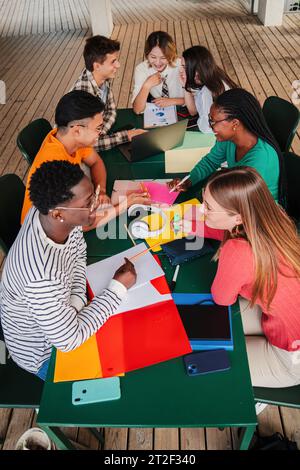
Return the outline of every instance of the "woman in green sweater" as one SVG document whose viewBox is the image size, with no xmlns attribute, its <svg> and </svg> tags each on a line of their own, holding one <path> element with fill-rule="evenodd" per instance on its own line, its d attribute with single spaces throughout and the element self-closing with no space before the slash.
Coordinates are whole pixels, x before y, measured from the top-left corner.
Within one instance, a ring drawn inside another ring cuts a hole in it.
<svg viewBox="0 0 300 470">
<path fill-rule="evenodd" d="M 200 181 L 205 179 L 213 173 L 226 161 L 230 169 L 236 166 L 247 166 L 255 168 L 265 181 L 274 199 L 284 205 L 284 190 L 282 166 L 283 160 L 281 152 L 265 121 L 260 105 L 256 98 L 244 89 L 236 88 L 226 91 L 217 97 L 210 110 L 209 122 L 216 137 L 216 143 L 209 153 L 199 161 L 190 174 L 190 178 L 177 188 L 180 190 L 186 190 L 191 186 Z M 179 179 L 175 179 L 168 185 L 171 189 L 179 183 Z"/>
</svg>

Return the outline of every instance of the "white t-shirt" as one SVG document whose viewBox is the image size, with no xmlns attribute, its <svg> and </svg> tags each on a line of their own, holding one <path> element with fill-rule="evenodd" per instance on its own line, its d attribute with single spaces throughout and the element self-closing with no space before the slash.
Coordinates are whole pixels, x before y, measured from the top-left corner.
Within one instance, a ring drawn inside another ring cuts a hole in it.
<svg viewBox="0 0 300 470">
<path fill-rule="evenodd" d="M 177 59 L 174 67 L 168 65 L 162 73 L 161 71 L 161 76 L 166 78 L 166 82 L 168 87 L 169 93 L 169 98 L 180 98 L 184 97 L 184 91 L 182 87 L 181 83 L 179 79 L 179 72 L 181 63 L 179 58 Z M 132 103 L 140 91 L 146 79 L 157 72 L 154 68 L 150 66 L 147 60 L 136 66 L 134 74 L 134 88 L 132 94 Z M 155 98 L 160 98 L 162 95 L 162 82 L 159 85 L 152 87 L 150 91 L 151 95 Z"/>
<path fill-rule="evenodd" d="M 204 133 L 211 133 L 213 132 L 208 122 L 208 117 L 210 110 L 211 106 L 213 103 L 213 97 L 211 91 L 204 85 L 201 89 L 195 90 L 193 94 L 194 96 L 195 104 L 199 117 L 197 122 L 200 131 Z M 224 82 L 223 82 L 226 92 L 230 87 Z"/>
</svg>

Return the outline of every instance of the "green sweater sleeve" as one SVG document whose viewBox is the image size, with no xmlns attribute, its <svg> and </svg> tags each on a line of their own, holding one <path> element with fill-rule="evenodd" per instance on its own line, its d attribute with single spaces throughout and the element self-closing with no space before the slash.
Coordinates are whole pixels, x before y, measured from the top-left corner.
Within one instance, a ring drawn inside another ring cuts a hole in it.
<svg viewBox="0 0 300 470">
<path fill-rule="evenodd" d="M 226 159 L 227 149 L 227 142 L 216 142 L 216 143 L 208 154 L 200 160 L 190 173 L 190 179 L 193 185 L 209 176 L 213 173 L 220 167 L 221 163 L 225 162 L 227 158 Z"/>
</svg>

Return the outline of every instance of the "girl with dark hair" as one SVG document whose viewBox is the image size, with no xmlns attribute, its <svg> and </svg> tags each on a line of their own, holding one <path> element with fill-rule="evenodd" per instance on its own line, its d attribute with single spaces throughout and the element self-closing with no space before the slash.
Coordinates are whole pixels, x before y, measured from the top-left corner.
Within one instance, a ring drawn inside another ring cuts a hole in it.
<svg viewBox="0 0 300 470">
<path fill-rule="evenodd" d="M 254 167 L 265 181 L 274 199 L 285 206 L 285 185 L 283 167 L 283 158 L 279 148 L 265 121 L 260 105 L 255 97 L 244 89 L 237 88 L 225 92 L 217 97 L 210 110 L 209 123 L 216 137 L 216 143 L 209 153 L 194 167 L 190 174 L 190 178 L 182 185 L 177 190 L 185 190 L 192 185 L 207 178 L 220 167 L 222 163 L 227 162 L 229 168 L 240 166 Z M 179 180 L 175 179 L 169 184 L 171 188 L 178 184 Z"/>
<path fill-rule="evenodd" d="M 161 31 L 155 31 L 149 35 L 146 41 L 144 52 L 146 60 L 138 65 L 135 70 L 134 77 L 134 87 L 132 95 L 133 111 L 138 114 L 144 112 L 147 100 L 152 99 L 157 106 L 164 107 L 174 105 L 180 105 L 184 104 L 183 91 L 179 78 L 180 64 L 180 59 L 177 58 L 176 46 L 172 38 L 168 33 Z"/>
<path fill-rule="evenodd" d="M 218 67 L 210 51 L 202 46 L 193 46 L 183 52 L 182 63 L 182 67 L 180 73 L 180 77 L 182 85 L 185 90 L 185 103 L 191 115 L 199 114 L 198 124 L 199 130 L 205 133 L 212 132 L 208 122 L 208 115 L 213 101 L 221 94 L 228 89 L 238 87 L 222 69 Z"/>
</svg>

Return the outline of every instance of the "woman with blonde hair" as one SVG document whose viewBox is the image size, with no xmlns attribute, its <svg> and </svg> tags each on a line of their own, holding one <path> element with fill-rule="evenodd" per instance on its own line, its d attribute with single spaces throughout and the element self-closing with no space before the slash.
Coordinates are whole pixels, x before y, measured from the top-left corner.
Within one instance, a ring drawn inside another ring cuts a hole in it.
<svg viewBox="0 0 300 470">
<path fill-rule="evenodd" d="M 149 35 L 146 41 L 144 52 L 146 60 L 138 65 L 135 70 L 134 77 L 134 87 L 132 95 L 133 111 L 138 114 L 144 112 L 147 101 L 152 100 L 158 107 L 164 107 L 174 105 L 184 105 L 184 91 L 181 85 L 179 77 L 180 67 L 180 60 L 177 56 L 176 46 L 173 39 L 168 33 L 161 31 L 155 31 Z"/>
<path fill-rule="evenodd" d="M 284 211 L 274 200 L 264 181 L 255 169 L 248 167 L 220 170 L 210 178 L 203 193 L 203 207 L 207 237 L 212 229 L 223 229 L 224 233 L 220 248 L 216 256 L 218 267 L 211 291 L 215 302 L 222 305 L 231 305 L 239 298 L 252 382 L 254 386 L 269 387 L 286 387 L 300 384 L 300 241 L 294 224 Z M 184 229 L 188 230 L 186 220 Z"/>
</svg>

